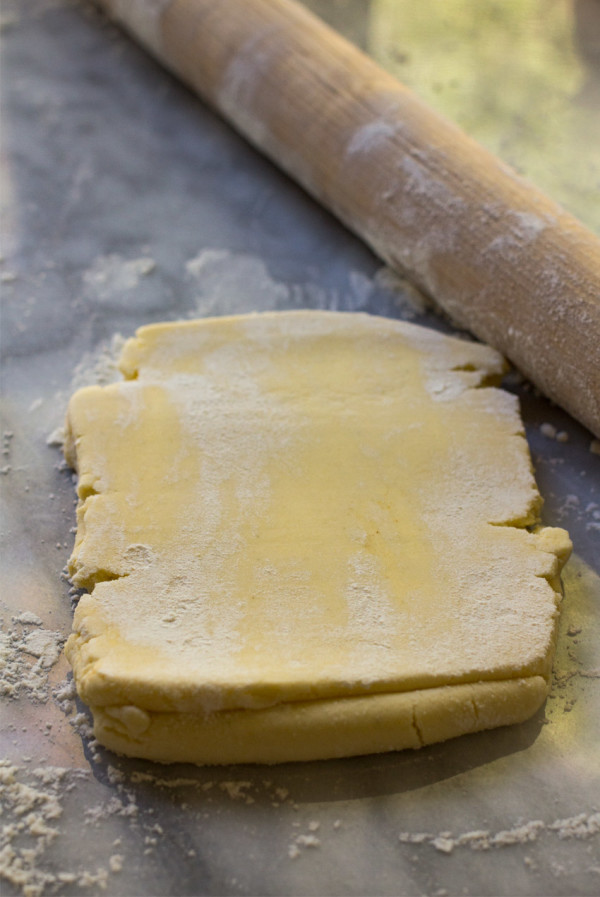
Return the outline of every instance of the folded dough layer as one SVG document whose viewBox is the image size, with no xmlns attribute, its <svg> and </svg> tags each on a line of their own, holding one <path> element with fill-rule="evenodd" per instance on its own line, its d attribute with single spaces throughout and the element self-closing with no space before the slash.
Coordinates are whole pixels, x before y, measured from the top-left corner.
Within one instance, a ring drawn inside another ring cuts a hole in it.
<svg viewBox="0 0 600 897">
<path fill-rule="evenodd" d="M 539 709 L 547 694 L 547 683 L 541 676 L 522 679 L 439 687 L 417 691 L 281 704 L 261 710 L 230 710 L 207 715 L 184 713 L 145 713 L 134 707 L 92 707 L 95 725 L 94 732 L 99 741 L 116 752 L 160 762 L 186 762 L 204 764 L 274 763 L 344 757 L 420 747 L 457 736 L 524 721 Z"/>
<path fill-rule="evenodd" d="M 559 574 L 571 548 L 566 532 L 552 528 L 533 529 L 541 506 L 515 397 L 487 384 L 501 376 L 504 361 L 493 349 L 404 323 L 365 315 L 307 311 L 264 314 L 145 326 L 126 345 L 120 363 L 124 382 L 81 390 L 69 402 L 65 454 L 78 473 L 78 530 L 70 567 L 73 583 L 88 590 L 79 603 L 67 649 L 80 695 L 93 709 L 98 740 L 126 753 L 159 759 L 201 762 L 274 762 L 413 746 L 525 718 L 542 703 L 551 667 L 560 592 Z"/>
</svg>

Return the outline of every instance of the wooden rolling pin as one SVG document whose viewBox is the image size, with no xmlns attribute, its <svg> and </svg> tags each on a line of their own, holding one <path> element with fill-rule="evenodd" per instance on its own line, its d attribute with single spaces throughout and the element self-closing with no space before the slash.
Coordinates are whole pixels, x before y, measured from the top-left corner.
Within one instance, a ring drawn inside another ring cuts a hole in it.
<svg viewBox="0 0 600 897">
<path fill-rule="evenodd" d="M 431 296 L 456 322 L 501 351 L 546 394 L 600 436 L 600 239 L 453 125 L 438 115 L 373 61 L 293 0 L 98 0 L 106 10 L 252 142 L 352 229 L 384 260 Z"/>
</svg>

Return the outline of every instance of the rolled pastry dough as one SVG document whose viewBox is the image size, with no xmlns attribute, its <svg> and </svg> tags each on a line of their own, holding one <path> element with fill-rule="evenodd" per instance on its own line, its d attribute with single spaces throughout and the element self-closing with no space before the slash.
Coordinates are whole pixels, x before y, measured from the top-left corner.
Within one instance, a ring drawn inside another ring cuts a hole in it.
<svg viewBox="0 0 600 897">
<path fill-rule="evenodd" d="M 412 747 L 528 718 L 544 702 L 550 674 L 560 593 L 559 572 L 571 549 L 567 533 L 556 528 L 536 528 L 540 504 L 515 397 L 490 385 L 503 372 L 503 360 L 494 350 L 410 324 L 359 314 L 299 311 L 150 325 L 126 343 L 120 362 L 123 382 L 78 390 L 69 403 L 65 455 L 78 474 L 78 527 L 70 568 L 73 583 L 89 592 L 80 599 L 67 649 L 80 696 L 92 708 L 97 739 L 118 752 L 166 762 L 225 763 L 314 759 Z"/>
</svg>

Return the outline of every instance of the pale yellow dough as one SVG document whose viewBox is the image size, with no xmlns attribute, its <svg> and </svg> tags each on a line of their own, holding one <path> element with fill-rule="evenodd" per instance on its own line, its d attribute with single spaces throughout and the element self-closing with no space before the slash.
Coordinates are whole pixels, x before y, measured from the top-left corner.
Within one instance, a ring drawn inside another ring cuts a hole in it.
<svg viewBox="0 0 600 897">
<path fill-rule="evenodd" d="M 88 590 L 79 603 L 67 649 L 79 693 L 93 711 L 97 739 L 115 751 L 165 762 L 228 763 L 312 759 L 413 747 L 528 718 L 544 702 L 550 674 L 560 593 L 559 572 L 571 549 L 567 533 L 557 528 L 535 529 L 540 504 L 515 397 L 488 384 L 501 376 L 504 361 L 494 350 L 405 323 L 359 314 L 301 311 L 154 325 L 142 328 L 125 346 L 120 363 L 124 382 L 79 390 L 69 404 L 65 457 L 79 473 L 78 529 L 70 567 L 73 583 Z"/>
</svg>

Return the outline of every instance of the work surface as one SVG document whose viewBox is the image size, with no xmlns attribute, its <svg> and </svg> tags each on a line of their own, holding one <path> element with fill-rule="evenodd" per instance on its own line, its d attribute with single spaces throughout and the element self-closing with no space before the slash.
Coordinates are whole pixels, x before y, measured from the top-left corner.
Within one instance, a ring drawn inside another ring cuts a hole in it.
<svg viewBox="0 0 600 897">
<path fill-rule="evenodd" d="M 2 580 L 2 797 L 4 807 L 0 870 L 10 870 L 2 894 L 226 895 L 547 895 L 596 894 L 600 887 L 600 465 L 590 434 L 512 374 L 506 385 L 519 393 L 539 486 L 545 498 L 544 522 L 569 529 L 575 549 L 564 576 L 565 594 L 552 694 L 540 714 L 524 725 L 470 736 L 414 752 L 278 767 L 162 767 L 117 757 L 99 748 L 91 738 L 85 708 L 75 702 L 68 664 L 59 651 L 72 625 L 70 586 L 61 575 L 73 542 L 74 486 L 56 443 L 69 394 L 79 385 L 111 381 L 120 342 L 145 322 L 296 307 L 358 310 L 407 319 L 452 332 L 408 285 L 394 278 L 367 250 L 126 38 L 85 4 L 63 0 L 29 0 L 7 4 L 3 12 L 3 242 L 1 267 L 4 409 L 1 468 L 4 497 Z M 594 210 L 576 189 L 560 183 L 555 194 L 595 229 Z M 358 42 L 369 42 L 356 4 L 346 3 L 348 21 Z M 598 91 L 598 73 L 589 68 L 582 102 Z M 593 168 L 582 145 L 581 168 Z"/>
</svg>

